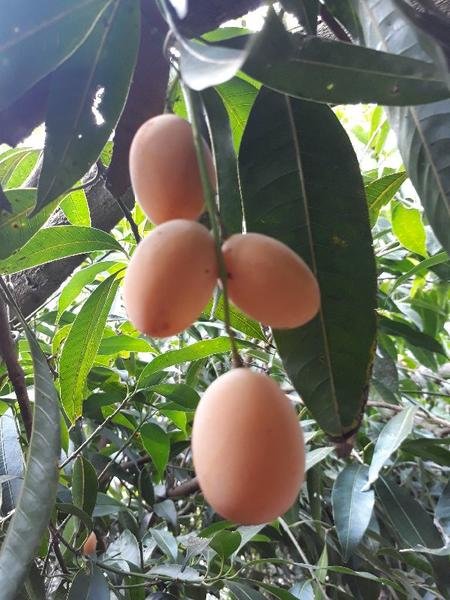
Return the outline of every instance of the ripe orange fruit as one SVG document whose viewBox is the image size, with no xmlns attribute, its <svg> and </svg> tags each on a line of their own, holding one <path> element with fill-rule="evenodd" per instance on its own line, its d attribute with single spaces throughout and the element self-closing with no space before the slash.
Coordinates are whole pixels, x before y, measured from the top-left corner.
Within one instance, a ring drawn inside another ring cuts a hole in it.
<svg viewBox="0 0 450 600">
<path fill-rule="evenodd" d="M 124 281 L 124 300 L 129 319 L 138 330 L 153 337 L 167 337 L 178 333 L 191 325 L 200 314 L 209 301 L 216 284 L 218 272 L 214 239 L 205 227 L 194 221 L 177 219 L 169 221 L 155 228 L 138 246 L 129 264 Z"/>
<path fill-rule="evenodd" d="M 153 223 L 158 224 L 174 219 L 182 218 L 196 220 L 203 211 L 204 199 L 199 169 L 194 145 L 191 125 L 180 117 L 170 114 L 164 114 L 151 119 L 142 125 L 135 135 L 130 149 L 129 164 L 131 181 L 137 200 L 146 214 Z M 210 175 L 211 182 L 215 185 L 215 170 L 211 153 L 205 142 L 205 157 Z"/>
<path fill-rule="evenodd" d="M 274 328 L 292 328 L 300 326 L 312 319 L 318 312 L 320 305 L 320 293 L 317 281 L 310 269 L 302 259 L 286 245 L 276 239 L 256 233 L 232 235 L 223 245 L 222 249 L 226 268 L 228 273 L 228 291 L 230 299 L 235 305 L 254 319 Z"/>
<path fill-rule="evenodd" d="M 88 537 L 86 541 L 83 546 L 82 552 L 84 556 L 89 556 L 95 554 L 97 545 L 97 537 L 94 531 L 92 531 Z"/>
<path fill-rule="evenodd" d="M 198 406 L 194 420 L 192 439 L 193 462 L 202 492 L 215 511 L 225 518 L 241 524 L 257 524 L 269 522 L 286 512 L 294 502 L 303 483 L 305 463 L 305 453 L 302 431 L 295 412 L 289 399 L 272 379 L 264 374 L 253 372 L 245 368 L 238 368 L 218 378 L 205 392 Z"/>
</svg>

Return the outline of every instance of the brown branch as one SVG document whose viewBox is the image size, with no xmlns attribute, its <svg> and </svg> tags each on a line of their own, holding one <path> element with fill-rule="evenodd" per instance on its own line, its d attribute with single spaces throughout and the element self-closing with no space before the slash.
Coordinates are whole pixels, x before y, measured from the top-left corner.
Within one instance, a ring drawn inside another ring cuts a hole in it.
<svg viewBox="0 0 450 600">
<path fill-rule="evenodd" d="M 174 499 L 183 497 L 188 496 L 199 491 L 200 489 L 197 476 L 192 478 L 188 480 L 173 488 L 169 488 L 166 492 L 166 498 Z"/>
<path fill-rule="evenodd" d="M 446 429 L 450 429 L 450 421 L 437 416 L 431 414 L 427 411 L 419 406 L 418 407 L 422 414 L 418 416 L 423 420 L 429 420 Z M 366 405 L 370 407 L 381 408 L 391 410 L 395 412 L 400 412 L 404 410 L 405 406 L 401 405 L 396 405 L 384 402 L 373 401 L 369 401 Z"/>
<path fill-rule="evenodd" d="M 14 389 L 28 440 L 31 438 L 33 418 L 32 411 L 27 389 L 24 372 L 19 362 L 14 340 L 11 333 L 8 316 L 8 311 L 6 303 L 2 295 L 0 293 L 0 355 L 5 363 L 10 381 Z"/>
</svg>

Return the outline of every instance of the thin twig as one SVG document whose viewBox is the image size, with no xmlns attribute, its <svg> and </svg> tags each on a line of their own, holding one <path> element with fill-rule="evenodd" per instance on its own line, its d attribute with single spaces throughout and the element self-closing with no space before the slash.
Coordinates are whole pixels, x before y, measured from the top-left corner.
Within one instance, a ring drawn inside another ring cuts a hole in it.
<svg viewBox="0 0 450 600">
<path fill-rule="evenodd" d="M 59 465 L 60 470 L 63 468 L 80 454 L 84 449 L 92 440 L 122 409 L 129 400 L 131 396 L 127 396 L 121 403 L 114 412 L 105 419 L 94 431 L 65 461 Z"/>
<path fill-rule="evenodd" d="M 188 480 L 175 487 L 168 489 L 166 492 L 165 498 L 173 499 L 188 496 L 199 491 L 200 489 L 198 478 L 194 476 L 194 478 Z"/>
<path fill-rule="evenodd" d="M 419 416 L 423 419 L 429 418 L 428 419 L 443 427 L 450 428 L 450 421 L 434 415 L 430 413 L 425 409 L 414 403 L 414 406 L 417 406 L 418 408 L 425 416 Z M 384 402 L 372 401 L 368 401 L 367 406 L 371 407 L 387 409 L 391 410 L 395 412 L 399 412 L 403 411 L 405 407 L 402 405 L 397 405 Z"/>
<path fill-rule="evenodd" d="M 14 340 L 12 336 L 9 324 L 7 304 L 1 292 L 0 293 L 0 357 L 4 360 L 7 370 L 9 378 L 14 389 L 28 440 L 31 438 L 33 418 L 31 405 L 28 393 L 24 372 L 19 362 Z"/>
<path fill-rule="evenodd" d="M 234 368 L 243 367 L 243 362 L 239 353 L 234 333 L 231 327 L 230 308 L 227 283 L 228 275 L 221 248 L 222 246 L 222 235 L 220 223 L 220 217 L 215 199 L 215 193 L 213 189 L 205 159 L 204 150 L 204 143 L 200 131 L 200 118 L 199 113 L 200 103 L 197 96 L 191 91 L 187 85 L 183 84 L 182 88 L 191 122 L 193 132 L 193 136 L 197 157 L 206 205 L 210 218 L 215 243 L 217 260 L 219 269 L 219 277 L 222 287 L 225 328 L 230 341 L 233 363 Z"/>
</svg>

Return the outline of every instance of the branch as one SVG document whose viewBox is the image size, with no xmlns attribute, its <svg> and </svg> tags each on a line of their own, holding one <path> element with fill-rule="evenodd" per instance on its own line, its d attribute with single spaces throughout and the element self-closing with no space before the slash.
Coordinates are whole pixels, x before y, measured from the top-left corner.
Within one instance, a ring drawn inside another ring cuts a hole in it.
<svg viewBox="0 0 450 600">
<path fill-rule="evenodd" d="M 435 423 L 441 427 L 447 428 L 445 429 L 450 431 L 450 421 L 440 417 L 433 415 L 424 409 L 419 406 L 419 409 L 423 415 L 419 415 L 419 418 L 423 420 L 429 420 Z M 403 411 L 405 407 L 402 405 L 396 405 L 384 402 L 373 401 L 369 401 L 366 405 L 370 407 L 381 408 L 391 410 L 395 412 L 399 412 Z"/>
<path fill-rule="evenodd" d="M 15 344 L 10 330 L 7 306 L 2 294 L 0 294 L 0 356 L 4 361 L 7 369 L 8 375 L 15 392 L 28 440 L 31 438 L 33 417 L 32 416 L 32 411 L 27 389 L 24 372 L 19 362 Z"/>
<path fill-rule="evenodd" d="M 169 488 L 166 492 L 165 498 L 174 499 L 183 497 L 188 496 L 199 491 L 200 489 L 197 476 L 193 478 L 188 480 L 173 488 Z"/>
</svg>

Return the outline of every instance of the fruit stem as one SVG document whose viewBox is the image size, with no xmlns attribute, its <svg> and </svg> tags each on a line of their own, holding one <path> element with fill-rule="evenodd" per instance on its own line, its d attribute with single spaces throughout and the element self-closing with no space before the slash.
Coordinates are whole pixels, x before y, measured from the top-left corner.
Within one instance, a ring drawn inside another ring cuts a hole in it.
<svg viewBox="0 0 450 600">
<path fill-rule="evenodd" d="M 222 233 L 220 223 L 220 216 L 215 197 L 215 192 L 211 183 L 204 152 L 205 151 L 203 138 L 200 132 L 200 119 L 199 112 L 201 108 L 201 100 L 199 95 L 194 92 L 183 82 L 182 87 L 187 109 L 188 115 L 191 122 L 193 137 L 199 168 L 206 208 L 209 214 L 212 230 L 215 242 L 216 252 L 219 270 L 219 278 L 222 286 L 224 313 L 225 328 L 230 340 L 233 368 L 243 367 L 243 362 L 238 350 L 236 339 L 230 323 L 230 307 L 227 282 L 228 276 L 221 248 L 222 244 Z"/>
</svg>

